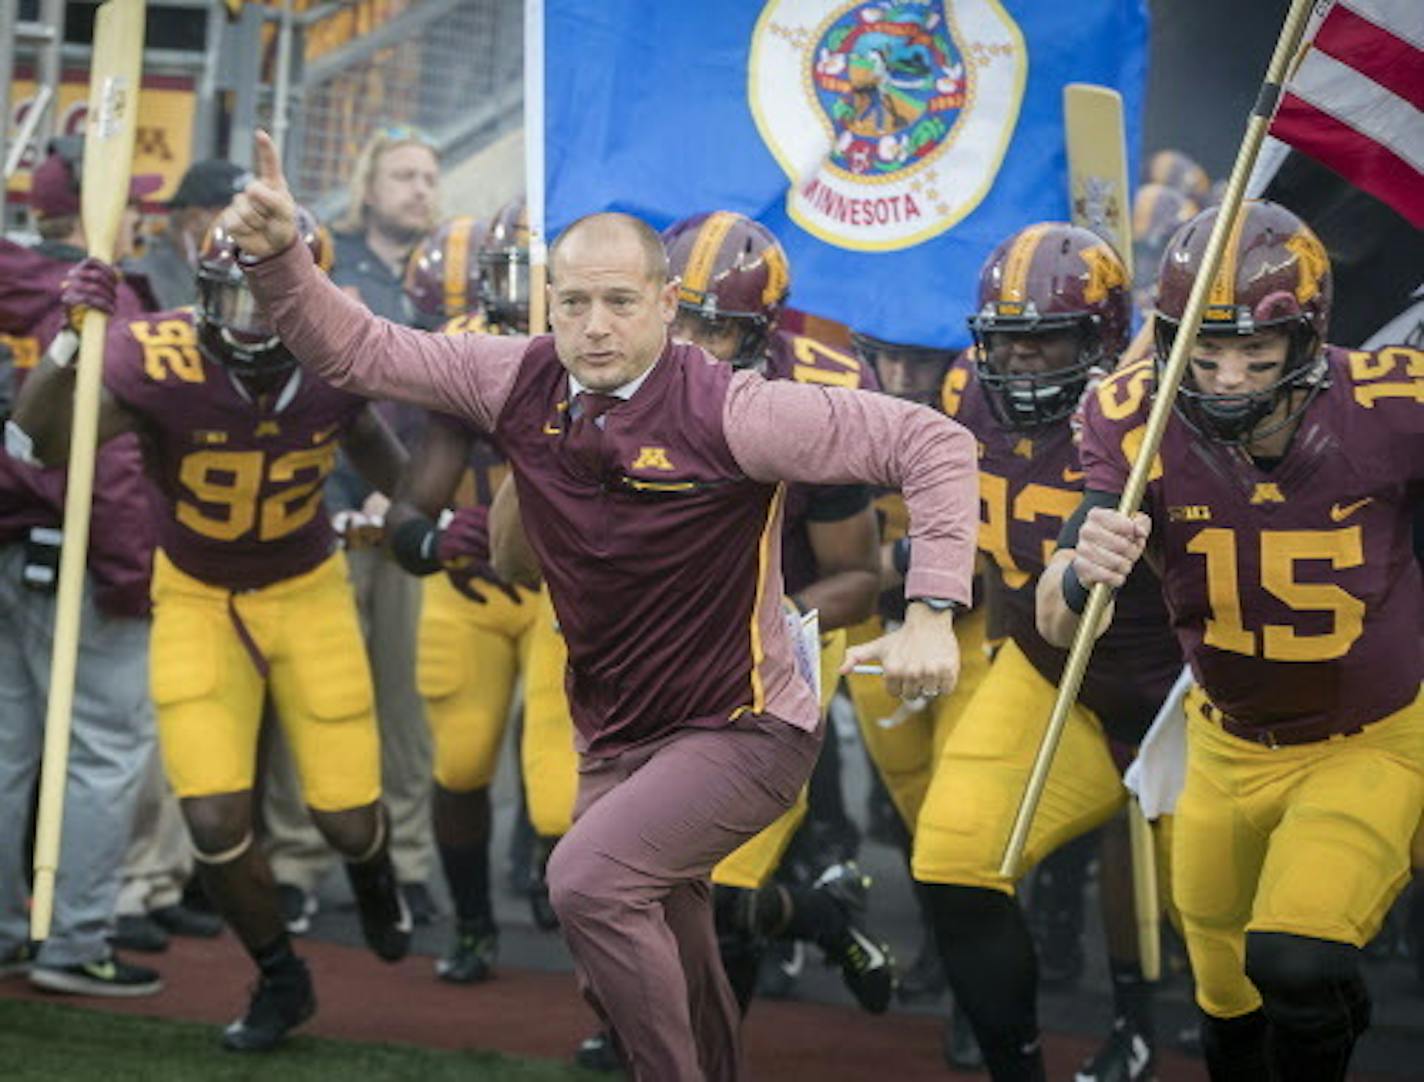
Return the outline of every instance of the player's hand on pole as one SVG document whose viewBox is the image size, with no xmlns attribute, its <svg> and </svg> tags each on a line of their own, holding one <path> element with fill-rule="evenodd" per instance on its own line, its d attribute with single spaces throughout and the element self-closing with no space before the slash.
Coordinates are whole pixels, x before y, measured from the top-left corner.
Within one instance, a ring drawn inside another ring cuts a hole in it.
<svg viewBox="0 0 1424 1082">
<path fill-rule="evenodd" d="M 117 303 L 117 288 L 119 277 L 117 270 L 107 262 L 91 256 L 74 265 L 62 281 L 61 298 L 67 325 L 77 332 L 81 332 L 85 316 L 92 310 L 112 317 Z"/>
<path fill-rule="evenodd" d="M 882 667 L 888 693 L 905 699 L 934 697 L 951 693 L 957 683 L 960 665 L 959 647 L 954 633 L 952 612 L 937 612 L 922 604 L 911 601 L 907 609 L 905 622 L 897 629 L 875 640 L 848 649 L 840 671 L 844 674 L 852 672 L 856 666 L 879 663 Z"/>
<path fill-rule="evenodd" d="M 1129 517 L 1109 508 L 1093 508 L 1084 520 L 1075 549 L 1073 568 L 1081 584 L 1089 589 L 1100 583 L 1116 588 L 1121 587 L 1144 551 L 1151 525 L 1147 515 L 1140 511 Z"/>
<path fill-rule="evenodd" d="M 276 145 L 266 132 L 258 130 L 256 136 L 255 177 L 222 213 L 221 220 L 223 226 L 236 241 L 245 255 L 255 261 L 281 253 L 294 242 L 297 236 L 296 207 L 281 167 L 280 156 Z"/>
</svg>

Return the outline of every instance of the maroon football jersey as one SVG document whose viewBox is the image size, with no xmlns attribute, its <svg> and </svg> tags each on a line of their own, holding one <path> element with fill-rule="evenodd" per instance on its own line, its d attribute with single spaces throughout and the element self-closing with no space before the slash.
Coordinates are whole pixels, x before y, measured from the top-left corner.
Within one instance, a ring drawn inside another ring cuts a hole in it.
<svg viewBox="0 0 1424 1082">
<path fill-rule="evenodd" d="M 1046 681 L 1058 683 L 1068 655 L 1039 636 L 1035 616 L 1035 591 L 1038 578 L 1056 548 L 1060 528 L 1081 502 L 1084 478 L 1068 419 L 1034 431 L 1015 431 L 1002 426 L 992 413 L 967 351 L 950 368 L 943 397 L 945 409 L 978 439 L 981 518 L 979 546 L 993 566 L 987 577 L 989 604 L 997 631 L 1011 637 Z M 1142 737 L 1181 670 L 1182 655 L 1171 633 L 1158 579 L 1144 562 L 1135 570 L 1117 597 L 1115 622 L 1098 642 L 1083 681 L 1078 699 L 1098 714 L 1108 732 L 1117 739 L 1135 745 Z"/>
<path fill-rule="evenodd" d="M 782 563 L 786 592 L 794 595 L 821 577 L 809 536 L 809 523 L 813 521 L 834 521 L 847 517 L 847 508 L 864 506 L 868 496 L 867 486 L 818 486 L 790 484 L 786 494 L 782 539 Z M 878 385 L 872 370 L 856 356 L 832 349 L 806 336 L 777 331 L 769 340 L 765 375 L 770 379 L 788 379 L 800 382 L 875 391 Z"/>
<path fill-rule="evenodd" d="M 467 468 L 455 497 L 456 506 L 489 506 L 509 471 L 508 460 L 490 435 L 468 420 L 447 414 L 430 412 L 427 423 L 446 426 L 471 439 L 471 451 Z M 440 333 L 448 335 L 481 334 L 493 333 L 482 312 L 473 312 L 452 318 L 440 327 Z"/>
<path fill-rule="evenodd" d="M 109 615 L 138 616 L 147 612 L 154 537 L 151 493 L 144 477 L 137 439 L 129 435 L 106 443 L 96 457 L 88 565 L 93 577 L 96 603 Z M 0 335 L 15 353 L 17 383 L 35 366 L 66 318 L 60 300 L 62 282 L 84 253 L 75 247 L 50 243 L 30 249 L 0 238 Z M 61 527 L 68 466 L 42 469 L 14 460 L 0 448 L 0 544 L 23 538 L 32 527 Z M 145 298 L 127 281 L 120 281 L 116 297 L 116 318 L 135 318 L 145 310 Z"/>
<path fill-rule="evenodd" d="M 333 388 L 299 369 L 275 392 L 253 398 L 237 377 L 202 355 L 197 345 L 191 309 L 180 309 L 114 325 L 106 345 L 105 386 L 111 394 L 141 419 L 149 467 L 166 508 L 158 523 L 160 545 L 177 567 L 201 581 L 236 590 L 257 588 L 298 575 L 318 565 L 334 551 L 334 535 L 323 507 L 323 484 L 334 464 L 339 440 L 365 406 L 363 398 Z"/>
<path fill-rule="evenodd" d="M 1328 349 L 1329 382 L 1305 412 L 1283 459 L 1265 471 L 1240 449 L 1200 436 L 1176 413 L 1170 419 L 1144 502 L 1164 561 L 1164 587 L 1172 622 L 1198 681 L 1218 708 L 1242 724 L 1281 733 L 1293 727 L 1348 732 L 1400 709 L 1417 696 L 1424 671 L 1424 650 L 1418 630 L 1424 594 L 1411 543 L 1411 519 L 1424 477 L 1424 352 L 1398 347 L 1371 353 Z M 1086 412 L 1082 454 L 1089 488 L 1120 493 L 1145 428 L 1156 374 L 1150 359 L 1122 370 L 1104 382 Z"/>
</svg>

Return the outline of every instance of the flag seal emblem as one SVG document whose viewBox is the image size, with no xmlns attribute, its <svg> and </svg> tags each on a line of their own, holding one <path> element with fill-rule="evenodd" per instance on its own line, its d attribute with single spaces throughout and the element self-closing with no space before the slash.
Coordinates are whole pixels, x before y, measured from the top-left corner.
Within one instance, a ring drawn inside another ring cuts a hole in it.
<svg viewBox="0 0 1424 1082">
<path fill-rule="evenodd" d="M 907 0 L 845 3 L 832 0 L 770 0 L 758 21 L 750 51 L 748 86 L 750 104 L 761 138 L 791 180 L 786 209 L 796 223 L 825 242 L 849 249 L 891 250 L 909 247 L 941 233 L 969 214 L 987 194 L 999 169 L 1020 113 L 1028 55 L 1019 28 L 996 0 Z"/>
</svg>

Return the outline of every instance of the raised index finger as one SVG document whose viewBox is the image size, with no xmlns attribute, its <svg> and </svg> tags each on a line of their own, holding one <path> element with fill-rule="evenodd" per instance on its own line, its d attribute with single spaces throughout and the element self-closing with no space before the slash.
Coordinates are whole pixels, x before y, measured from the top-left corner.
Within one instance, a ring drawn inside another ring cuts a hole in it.
<svg viewBox="0 0 1424 1082">
<path fill-rule="evenodd" d="M 282 169 L 279 150 L 269 134 L 260 128 L 255 132 L 256 177 L 275 189 L 285 193 L 289 190 Z"/>
</svg>

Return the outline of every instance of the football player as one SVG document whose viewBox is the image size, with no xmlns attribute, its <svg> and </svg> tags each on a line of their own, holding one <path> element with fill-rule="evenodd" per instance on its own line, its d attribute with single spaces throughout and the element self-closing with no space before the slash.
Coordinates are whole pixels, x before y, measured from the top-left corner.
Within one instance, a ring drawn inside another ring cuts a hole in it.
<svg viewBox="0 0 1424 1082">
<path fill-rule="evenodd" d="M 246 1014 L 224 1030 L 223 1045 L 237 1051 L 268 1050 L 316 1010 L 311 977 L 287 938 L 269 866 L 253 839 L 252 789 L 263 700 L 270 695 L 295 759 L 312 819 L 345 861 L 366 941 L 378 956 L 393 963 L 407 953 L 411 925 L 388 856 L 388 826 L 380 801 L 379 750 L 371 681 L 347 573 L 321 498 L 339 444 L 376 488 L 393 491 L 405 454 L 368 402 L 305 374 L 258 313 L 230 237 L 216 225 L 199 253 L 197 306 L 114 323 L 106 345 L 100 439 L 135 431 L 145 443 L 148 469 L 161 497 L 154 575 L 151 682 L 166 773 L 181 802 L 203 886 L 256 964 L 260 975 Z M 38 457 L 54 462 L 67 456 L 73 367 L 39 366 L 17 406 L 15 422 L 34 438 Z M 307 211 L 300 212 L 302 237 L 319 263 L 329 264 L 329 242 Z M 83 267 L 98 293 L 113 273 L 92 260 Z"/>
<path fill-rule="evenodd" d="M 435 745 L 433 817 L 437 847 L 456 910 L 455 942 L 436 966 L 438 977 L 456 983 L 479 982 L 492 975 L 498 939 L 489 890 L 490 793 L 517 678 L 523 674 L 529 688 L 529 662 L 537 625 L 543 623 L 560 651 L 551 608 L 531 590 L 503 582 L 489 566 L 487 521 L 490 503 L 509 467 L 491 439 L 447 415 L 432 413 L 387 517 L 394 557 L 411 573 L 425 576 L 417 659 L 418 684 L 427 709 Z M 522 206 L 522 202 L 497 214 L 492 231 L 469 217 L 445 222 L 414 251 L 406 278 L 406 291 L 419 312 L 447 316 L 444 334 L 497 333 L 501 326 L 488 324 L 481 307 L 486 259 L 498 259 L 499 252 L 481 247 L 486 238 L 527 247 L 527 232 L 513 237 L 507 227 Z M 537 754 L 524 786 L 538 811 L 546 853 L 565 830 L 572 810 L 577 770 L 571 726 L 561 688 L 556 686 L 553 714 L 563 719 L 562 735 Z M 548 715 L 550 706 L 537 688 L 526 693 L 527 709 Z M 505 293 L 502 315 L 520 319 L 515 300 Z M 525 740 L 556 725 L 524 729 Z"/>
<path fill-rule="evenodd" d="M 765 227 L 741 215 L 723 211 L 696 215 L 673 224 L 663 234 L 673 276 L 678 279 L 678 313 L 671 335 L 695 343 L 733 367 L 757 369 L 769 378 L 875 390 L 874 374 L 857 358 L 778 327 L 778 319 L 790 293 L 790 268 L 784 249 Z M 724 962 L 744 1012 L 754 988 L 762 938 L 770 934 L 817 943 L 840 968 L 847 985 L 865 1008 L 878 1013 L 886 1009 L 893 986 L 893 963 L 886 946 L 862 928 L 867 880 L 851 860 L 824 870 L 811 891 L 770 881 L 806 811 L 802 802 L 782 819 L 722 861 L 713 872 Z M 789 606 L 799 614 L 817 610 L 822 637 L 821 668 L 822 710 L 829 708 L 846 643 L 844 629 L 863 621 L 872 611 L 878 586 L 878 529 L 866 486 L 789 486 L 780 550 Z"/>
<path fill-rule="evenodd" d="M 997 246 L 980 272 L 977 312 L 969 319 L 976 346 L 954 363 L 945 382 L 944 410 L 972 431 L 980 443 L 981 551 L 987 558 L 987 602 L 1007 637 L 944 742 L 914 835 L 914 876 L 926 886 L 945 970 L 995 1079 L 1042 1078 L 1036 1013 L 1037 965 L 1035 948 L 1011 880 L 999 874 L 999 863 L 1053 703 L 1066 655 L 1039 636 L 1034 619 L 1034 585 L 1055 545 L 1059 528 L 1079 503 L 1083 479 L 1070 421 L 1094 368 L 1111 368 L 1127 340 L 1130 306 L 1125 268 L 1112 248 L 1091 232 L 1064 223 L 1046 222 L 1026 227 Z M 1087 675 L 1079 702 L 1074 706 L 1026 847 L 1025 868 L 1120 813 L 1128 797 L 1119 774 L 1182 668 L 1155 578 L 1143 567 L 1124 592 L 1124 612 L 1130 613 Z M 1151 1020 L 1144 981 L 1134 955 L 1112 958 L 1117 1024 L 1109 1047 L 1080 1077 L 1147 1078 L 1151 1069 Z M 1112 1074 L 1102 1059 L 1126 1060 Z"/>
<path fill-rule="evenodd" d="M 1424 802 L 1424 653 L 1418 628 L 1424 595 L 1409 536 L 1424 466 L 1424 354 L 1406 347 L 1350 352 L 1325 345 L 1333 295 L 1327 252 L 1305 223 L 1279 204 L 1249 201 L 1234 222 L 1159 454 L 1153 459 L 1143 512 L 1129 519 L 1114 510 L 1140 443 L 1160 365 L 1174 341 L 1218 211 L 1207 210 L 1177 231 L 1163 260 L 1157 284 L 1157 357 L 1112 374 L 1086 405 L 1082 452 L 1087 489 L 1039 586 L 1039 623 L 1052 641 L 1068 642 L 1093 584 L 1118 587 L 1139 563 L 1150 539 L 1173 624 L 1197 682 L 1186 698 L 1188 771 L 1173 821 L 1173 896 L 1183 921 L 1203 1020 L 1203 1043 L 1212 1079 L 1344 1079 L 1354 1042 L 1369 1022 L 1369 1000 L 1358 959 L 1410 872 L 1410 846 Z M 1118 634 L 1124 622 L 1121 597 L 1104 635 Z"/>
</svg>

